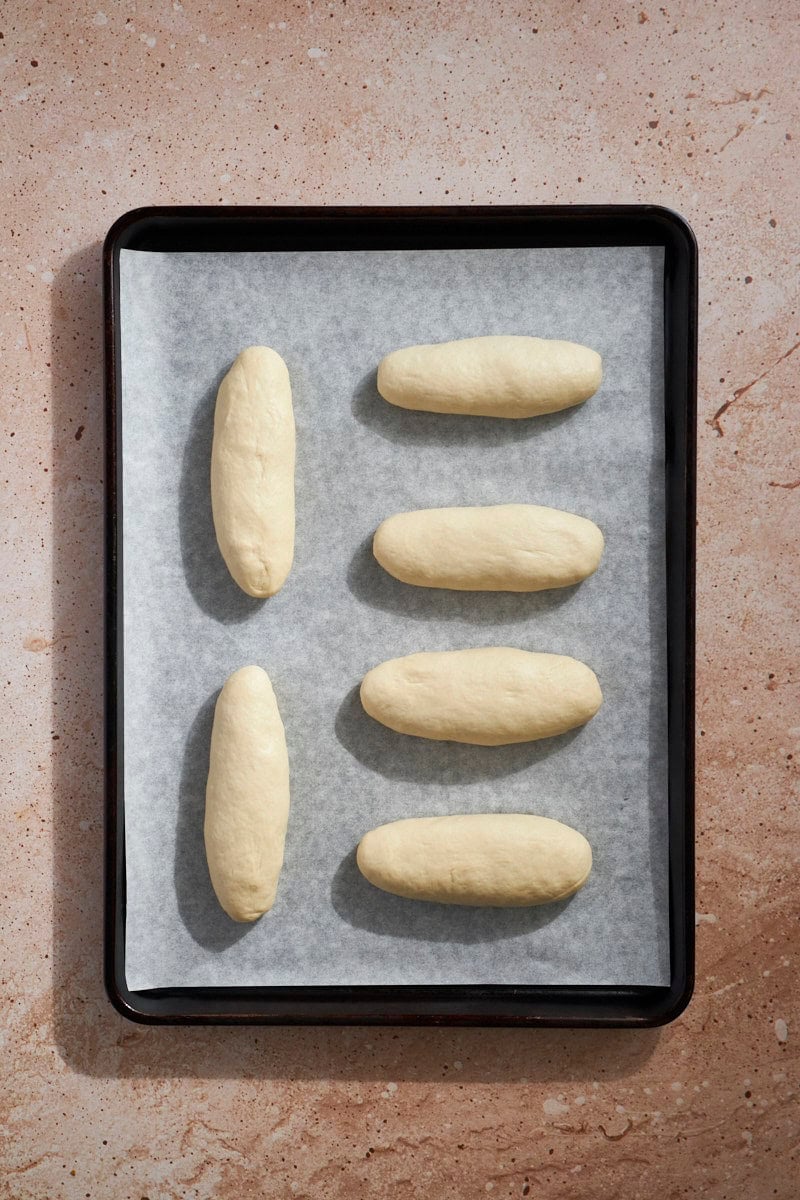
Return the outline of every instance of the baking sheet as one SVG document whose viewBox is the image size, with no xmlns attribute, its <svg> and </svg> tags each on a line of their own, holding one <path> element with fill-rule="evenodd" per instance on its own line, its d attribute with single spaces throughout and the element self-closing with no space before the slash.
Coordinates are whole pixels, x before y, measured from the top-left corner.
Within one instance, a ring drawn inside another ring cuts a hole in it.
<svg viewBox="0 0 800 1200">
<path fill-rule="evenodd" d="M 183 254 L 120 252 L 123 483 L 126 980 L 131 990 L 180 986 L 384 984 L 669 984 L 668 922 L 663 420 L 663 249 L 658 246 L 440 251 Z M 356 688 L 367 668 L 412 651 L 494 644 L 570 654 L 591 664 L 602 684 L 605 705 L 586 728 L 549 741 L 499 748 L 459 746 L 403 737 L 371 721 L 360 708 Z M 594 870 L 586 887 L 571 900 L 535 909 L 493 910 L 417 904 L 380 893 L 359 877 L 353 850 L 367 828 L 404 816 L 529 810 L 581 829 L 594 847 Z M 233 585 L 215 546 L 208 487 L 213 405 L 219 382 L 239 350 L 256 342 L 273 346 L 286 359 L 292 379 L 298 442 L 296 562 L 286 587 L 270 601 L 253 601 Z M 285 858 L 276 907 L 254 926 L 234 925 L 217 906 L 204 862 L 202 820 L 213 702 L 228 673 L 254 661 L 271 675 L 287 731 L 293 791 Z M 549 504 L 593 518 L 605 532 L 607 549 L 597 574 L 577 587 L 531 595 L 453 593 L 408 587 L 385 575 L 370 556 L 371 533 L 384 516 L 414 507 L 511 502 Z M 378 359 L 396 346 L 491 333 L 533 334 L 583 341 L 603 354 L 605 378 L 600 391 L 582 407 L 525 422 L 407 413 L 387 405 L 374 390 Z"/>
</svg>

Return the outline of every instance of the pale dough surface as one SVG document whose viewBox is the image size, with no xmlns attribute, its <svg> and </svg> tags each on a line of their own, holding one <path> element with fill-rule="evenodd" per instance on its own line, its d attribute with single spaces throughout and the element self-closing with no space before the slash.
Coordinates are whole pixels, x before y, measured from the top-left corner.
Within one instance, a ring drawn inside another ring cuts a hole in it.
<svg viewBox="0 0 800 1200">
<path fill-rule="evenodd" d="M 572 657 L 503 647 L 484 648 L 417 653 L 385 662 L 370 670 L 362 681 L 360 692 L 363 707 L 370 716 L 397 732 L 432 739 L 491 746 L 530 741 L 559 734 L 586 723 L 598 710 L 603 700 L 597 677 L 589 667 Z"/>
<path fill-rule="evenodd" d="M 480 814 L 406 819 L 383 825 L 367 833 L 358 845 L 357 862 L 362 873 L 375 887 L 403 897 L 449 904 L 515 907 L 543 904 L 570 896 L 583 886 L 591 871 L 592 853 L 588 840 L 573 828 L 546 817 L 521 814 Z"/>
<path fill-rule="evenodd" d="M 548 507 L 525 504 L 508 504 L 479 507 L 437 508 L 400 513 L 386 519 L 376 530 L 373 542 L 374 556 L 384 569 L 399 580 L 413 585 L 460 590 L 528 592 L 571 585 L 584 579 L 597 569 L 604 547 L 603 533 L 591 520 Z"/>
<path fill-rule="evenodd" d="M 211 464 L 211 493 L 214 524 L 220 551 L 233 578 L 244 591 L 255 597 L 273 596 L 283 585 L 291 568 L 294 551 L 295 515 L 295 430 L 289 374 L 285 362 L 272 348 L 254 345 L 240 353 L 220 385 L 216 402 Z"/>
<path fill-rule="evenodd" d="M 214 890 L 223 909 L 234 921 L 247 922 L 254 921 L 273 906 L 282 863 L 289 808 L 289 768 L 284 728 L 269 676 L 258 666 L 245 666 L 231 675 L 223 687 L 215 707 L 206 795 L 204 832 L 207 861 Z"/>
<path fill-rule="evenodd" d="M 602 359 L 596 351 L 573 342 L 524 336 L 485 336 L 436 344 L 412 346 L 393 351 L 378 364 L 377 390 L 390 404 L 409 409 L 480 416 L 523 418 L 556 411 L 582 403 L 596 392 L 602 380 Z"/>
</svg>

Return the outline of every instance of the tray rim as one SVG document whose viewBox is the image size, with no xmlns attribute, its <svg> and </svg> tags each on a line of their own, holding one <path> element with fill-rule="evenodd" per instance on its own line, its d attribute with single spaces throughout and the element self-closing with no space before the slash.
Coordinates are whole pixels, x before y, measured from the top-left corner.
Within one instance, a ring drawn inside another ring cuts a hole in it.
<svg viewBox="0 0 800 1200">
<path fill-rule="evenodd" d="M 544 1027 L 657 1027 L 676 1019 L 690 1003 L 694 984 L 694 738 L 696 455 L 698 253 L 695 235 L 684 217 L 663 205 L 607 205 L 479 206 L 151 206 L 132 209 L 113 222 L 102 245 L 103 280 L 105 424 L 105 800 L 104 983 L 110 1002 L 126 1019 L 145 1024 L 424 1025 Z M 666 248 L 664 313 L 667 528 L 669 930 L 671 974 L 669 987 L 481 985 L 172 988 L 133 992 L 126 985 L 124 970 L 125 895 L 122 691 L 121 458 L 119 320 L 119 256 L 121 249 L 256 250 L 259 235 L 285 233 L 308 249 L 393 248 L 391 240 L 432 250 L 442 244 L 492 247 L 516 244 L 507 237 L 524 226 L 525 246 L 662 245 Z"/>
</svg>

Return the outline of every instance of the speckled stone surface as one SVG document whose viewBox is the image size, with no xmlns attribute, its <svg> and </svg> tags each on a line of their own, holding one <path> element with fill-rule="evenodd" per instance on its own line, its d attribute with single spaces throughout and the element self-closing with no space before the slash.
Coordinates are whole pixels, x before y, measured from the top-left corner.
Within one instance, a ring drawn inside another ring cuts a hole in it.
<svg viewBox="0 0 800 1200">
<path fill-rule="evenodd" d="M 307 1197 L 641 1197 L 788 1200 L 798 1194 L 797 823 L 798 692 L 797 539 L 800 499 L 796 207 L 796 25 L 766 0 L 710 3 L 463 3 L 334 3 L 6 0 L 0 18 L 2 241 L 2 393 L 4 640 L 2 963 L 3 1010 L 1 1195 L 27 1200 Z M 125 1023 L 103 997 L 100 954 L 102 810 L 101 641 L 102 391 L 99 241 L 118 214 L 146 203 L 534 203 L 652 201 L 676 207 L 694 224 L 701 250 L 698 584 L 698 963 L 696 996 L 684 1016 L 660 1032 L 590 1032 L 147 1029 Z"/>
</svg>

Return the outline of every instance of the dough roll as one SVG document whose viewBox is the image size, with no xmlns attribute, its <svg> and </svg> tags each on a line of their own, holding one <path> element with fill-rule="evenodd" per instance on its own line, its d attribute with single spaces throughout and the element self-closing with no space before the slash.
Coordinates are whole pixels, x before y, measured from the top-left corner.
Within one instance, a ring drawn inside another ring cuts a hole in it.
<svg viewBox="0 0 800 1200">
<path fill-rule="evenodd" d="M 577 343 L 523 336 L 489 336 L 399 349 L 386 356 L 378 366 L 377 385 L 380 395 L 391 404 L 408 409 L 479 416 L 522 418 L 557 411 L 582 403 L 596 392 L 602 380 L 602 360 L 598 353 Z"/>
<path fill-rule="evenodd" d="M 571 896 L 585 884 L 592 867 L 591 845 L 582 834 L 561 822 L 540 816 L 520 814 L 487 815 L 483 814 L 404 819 L 373 829 L 362 838 L 357 851 L 357 864 L 362 874 L 374 886 L 401 897 L 450 904 L 502 907 L 523 907 L 555 901 Z"/>
<path fill-rule="evenodd" d="M 597 569 L 605 543 L 600 529 L 589 519 L 551 508 L 525 504 L 428 509 L 396 514 L 381 523 L 373 539 L 373 555 L 388 573 L 406 583 L 426 587 L 482 591 L 530 592 L 576 584 Z"/>
<path fill-rule="evenodd" d="M 379 664 L 365 675 L 359 692 L 365 712 L 394 731 L 424 738 L 492 746 L 524 742 L 558 735 L 587 722 L 598 711 L 603 698 L 596 675 L 589 667 L 571 657 L 502 647 L 416 653 Z"/>
<path fill-rule="evenodd" d="M 274 902 L 282 863 L 289 807 L 289 765 L 284 729 L 269 676 L 258 666 L 245 666 L 231 675 L 223 687 L 215 707 L 206 795 L 204 832 L 206 853 L 212 884 L 222 908 L 235 921 L 252 922 L 271 908 Z"/>
<path fill-rule="evenodd" d="M 253 597 L 272 597 L 283 585 L 291 568 L 294 551 L 295 515 L 295 430 L 289 374 L 283 359 L 271 348 L 256 345 L 241 352 L 220 385 L 216 402 L 211 462 L 211 494 L 214 525 L 219 548 L 230 573 L 241 589 Z"/>
</svg>

